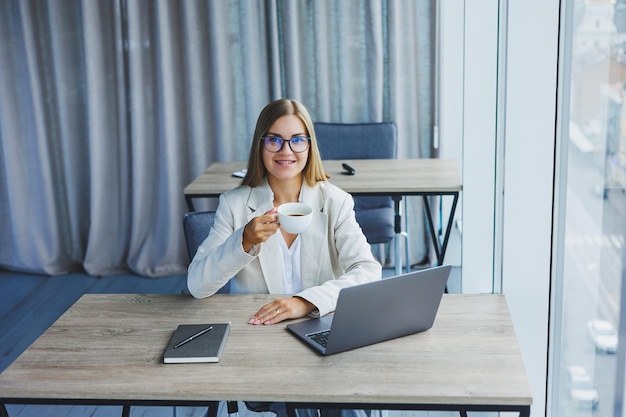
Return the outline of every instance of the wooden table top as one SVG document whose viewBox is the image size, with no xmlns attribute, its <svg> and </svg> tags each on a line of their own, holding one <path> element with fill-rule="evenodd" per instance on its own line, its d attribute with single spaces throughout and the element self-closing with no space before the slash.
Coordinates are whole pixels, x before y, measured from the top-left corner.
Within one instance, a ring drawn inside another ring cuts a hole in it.
<svg viewBox="0 0 626 417">
<path fill-rule="evenodd" d="M 83 296 L 29 348 L 0 375 L 0 400 L 30 399 L 207 401 L 212 400 L 232 400 L 334 403 L 430 404 L 531 405 L 532 398 L 505 297 L 501 295 L 445 295 L 433 328 L 425 332 L 325 357 L 314 352 L 286 331 L 284 323 L 271 326 L 254 326 L 246 324 L 252 313 L 274 296 L 267 295 L 216 295 L 202 300 L 183 295 L 159 295 L 99 294 Z M 161 356 L 177 324 L 232 321 L 232 327 L 220 362 L 203 364 L 163 364 Z"/>
<path fill-rule="evenodd" d="M 368 159 L 366 160 L 325 160 L 323 164 L 326 171 L 331 177 L 329 181 L 353 195 L 403 195 L 457 193 L 463 190 L 456 161 L 444 159 Z M 246 167 L 246 162 L 215 162 L 183 190 L 186 197 L 216 197 L 228 190 L 240 184 L 241 178 L 232 177 L 232 173 Z M 340 163 L 347 163 L 356 170 L 356 175 L 350 176 L 341 174 L 342 168 Z"/>
</svg>

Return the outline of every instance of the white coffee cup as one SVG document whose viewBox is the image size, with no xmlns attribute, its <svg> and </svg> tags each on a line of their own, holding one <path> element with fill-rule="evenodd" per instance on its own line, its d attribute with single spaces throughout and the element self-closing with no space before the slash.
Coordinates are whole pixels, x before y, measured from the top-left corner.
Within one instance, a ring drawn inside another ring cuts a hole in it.
<svg viewBox="0 0 626 417">
<path fill-rule="evenodd" d="M 303 232 L 310 225 L 313 215 L 313 211 L 311 207 L 302 203 L 286 203 L 279 206 L 277 210 L 278 218 L 281 227 L 286 231 L 293 234 L 298 234 Z"/>
</svg>

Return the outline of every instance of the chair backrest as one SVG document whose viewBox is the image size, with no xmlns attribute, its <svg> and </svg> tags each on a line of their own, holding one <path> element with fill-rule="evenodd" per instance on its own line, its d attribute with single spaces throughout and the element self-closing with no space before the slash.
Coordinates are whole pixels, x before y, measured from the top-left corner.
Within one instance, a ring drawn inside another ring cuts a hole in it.
<svg viewBox="0 0 626 417">
<path fill-rule="evenodd" d="M 323 160 L 373 159 L 395 159 L 397 155 L 397 127 L 394 122 L 362 123 L 350 124 L 315 122 L 314 127 L 319 149 Z M 355 205 L 355 215 L 369 243 L 374 244 L 390 242 L 395 233 L 393 200 L 389 197 L 354 197 Z"/>
<path fill-rule="evenodd" d="M 183 215 L 183 226 L 189 258 L 191 260 L 195 255 L 199 246 L 207 237 L 214 222 L 215 211 L 202 211 L 200 212 L 188 212 Z"/>
<path fill-rule="evenodd" d="M 184 214 L 182 220 L 188 253 L 190 261 L 192 260 L 196 253 L 198 248 L 207 237 L 213 225 L 215 216 L 215 211 L 202 211 L 200 212 L 189 212 Z M 216 293 L 230 293 L 230 282 L 229 282 Z"/>
<path fill-rule="evenodd" d="M 340 123 L 330 123 L 316 122 L 314 125 L 316 136 L 322 159 L 336 160 L 341 159 L 395 159 L 397 155 L 397 127 L 395 123 L 391 122 L 344 124 Z"/>
</svg>

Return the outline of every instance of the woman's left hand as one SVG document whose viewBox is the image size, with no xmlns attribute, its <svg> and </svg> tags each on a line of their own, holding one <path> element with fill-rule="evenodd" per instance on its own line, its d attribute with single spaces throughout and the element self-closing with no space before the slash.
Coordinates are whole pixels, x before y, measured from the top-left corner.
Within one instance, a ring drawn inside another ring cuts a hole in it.
<svg viewBox="0 0 626 417">
<path fill-rule="evenodd" d="M 312 312 L 316 308 L 315 305 L 300 297 L 278 298 L 265 305 L 249 320 L 248 324 L 252 324 L 257 325 L 261 324 L 268 325 L 277 323 L 287 319 L 301 318 Z"/>
</svg>

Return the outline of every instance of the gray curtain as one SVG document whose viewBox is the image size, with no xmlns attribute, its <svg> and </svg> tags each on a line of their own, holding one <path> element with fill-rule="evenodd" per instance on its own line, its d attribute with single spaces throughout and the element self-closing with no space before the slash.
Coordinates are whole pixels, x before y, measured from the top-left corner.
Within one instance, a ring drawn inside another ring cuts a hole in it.
<svg viewBox="0 0 626 417">
<path fill-rule="evenodd" d="M 50 274 L 82 270 L 94 276 L 130 272 L 153 277 L 184 273 L 188 262 L 180 221 L 186 210 L 182 189 L 214 161 L 246 160 L 254 125 L 262 106 L 279 97 L 297 98 L 307 106 L 315 120 L 334 122 L 395 121 L 399 127 L 399 157 L 429 157 L 433 114 L 433 0 L 358 1 L 354 0 L 283 1 L 279 0 L 199 1 L 98 0 L 34 1 L 0 0 L 0 266 L 12 270 Z M 414 204 L 410 231 L 416 260 L 426 254 L 421 204 Z M 198 209 L 211 208 L 214 202 L 205 202 Z"/>
</svg>

